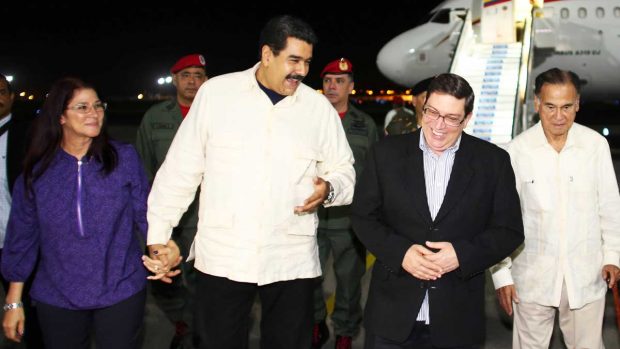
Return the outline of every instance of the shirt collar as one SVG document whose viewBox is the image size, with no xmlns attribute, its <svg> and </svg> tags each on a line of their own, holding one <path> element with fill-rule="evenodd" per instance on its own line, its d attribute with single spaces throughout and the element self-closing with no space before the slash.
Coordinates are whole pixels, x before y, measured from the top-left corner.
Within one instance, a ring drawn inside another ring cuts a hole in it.
<svg viewBox="0 0 620 349">
<path fill-rule="evenodd" d="M 244 72 L 246 81 L 245 85 L 249 90 L 253 90 L 257 92 L 264 93 L 259 86 L 256 76 L 256 73 L 261 63 L 259 60 L 253 67 L 249 69 Z M 293 94 L 292 96 L 287 96 L 282 100 L 275 105 L 279 106 L 284 105 L 284 106 L 289 105 L 295 103 L 298 97 L 301 88 L 303 83 L 300 84 Z"/>
<path fill-rule="evenodd" d="M 12 116 L 12 115 L 10 112 L 8 115 L 0 120 L 0 127 L 4 125 L 10 121 Z"/>
<path fill-rule="evenodd" d="M 533 126 L 533 133 L 531 138 L 528 143 L 534 148 L 539 147 L 551 146 L 548 141 L 544 133 L 541 121 Z M 574 127 L 575 123 L 574 122 L 570 129 L 569 129 L 566 142 L 563 148 L 564 149 L 575 146 L 575 138 Z"/>
<path fill-rule="evenodd" d="M 436 155 L 428 146 L 426 142 L 423 130 L 420 130 L 420 137 L 419 146 L 421 150 L 425 153 L 429 153 L 433 155 Z M 461 133 L 454 144 L 445 150 L 443 153 L 455 153 L 459 150 L 460 144 L 462 137 L 462 133 Z"/>
</svg>

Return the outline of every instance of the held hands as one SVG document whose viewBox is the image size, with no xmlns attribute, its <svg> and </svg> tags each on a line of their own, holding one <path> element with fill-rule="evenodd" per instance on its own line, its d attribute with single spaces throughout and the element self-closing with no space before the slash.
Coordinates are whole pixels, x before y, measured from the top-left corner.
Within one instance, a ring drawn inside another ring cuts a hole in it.
<svg viewBox="0 0 620 349">
<path fill-rule="evenodd" d="M 416 244 L 412 245 L 406 253 L 402 263 L 402 267 L 413 276 L 419 279 L 426 280 L 435 280 L 445 274 L 458 268 L 459 264 L 456 253 L 451 243 L 447 242 L 426 242 L 426 247 L 421 245 Z M 435 253 L 430 248 L 437 250 Z"/>
<path fill-rule="evenodd" d="M 314 186 L 314 193 L 303 202 L 304 206 L 296 206 L 294 209 L 295 214 L 303 214 L 308 213 L 313 211 L 320 205 L 324 202 L 328 195 L 329 189 L 327 182 L 321 178 L 317 177 L 313 178 Z"/>
<path fill-rule="evenodd" d="M 180 255 L 180 250 L 177 244 L 173 240 L 169 240 L 166 245 L 157 244 L 148 246 L 150 256 L 143 256 L 142 258 L 144 266 L 155 275 L 148 276 L 147 279 L 152 280 L 159 280 L 166 283 L 171 283 L 172 279 L 171 278 L 181 273 L 180 269 L 172 270 L 181 263 L 182 259 Z"/>
</svg>

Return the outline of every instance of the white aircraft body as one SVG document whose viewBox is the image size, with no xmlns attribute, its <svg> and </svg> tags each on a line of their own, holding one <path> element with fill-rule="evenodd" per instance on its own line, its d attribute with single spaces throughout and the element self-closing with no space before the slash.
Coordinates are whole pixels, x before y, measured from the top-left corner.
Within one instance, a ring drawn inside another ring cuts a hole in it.
<svg viewBox="0 0 620 349">
<path fill-rule="evenodd" d="M 591 99 L 602 99 L 620 96 L 620 0 L 545 0 L 542 8 L 536 10 L 533 29 L 534 57 L 532 72 L 530 76 L 534 77 L 539 73 L 554 67 L 571 70 L 578 74 L 584 83 L 582 95 Z M 472 7 L 472 0 L 451 0 L 443 2 L 431 11 L 428 21 L 397 36 L 387 43 L 380 51 L 377 57 L 377 64 L 381 72 L 389 79 L 401 85 L 408 87 L 425 78 L 448 71 L 457 45 L 467 10 Z M 480 9 L 472 11 L 472 24 L 475 30 L 480 30 Z"/>
</svg>

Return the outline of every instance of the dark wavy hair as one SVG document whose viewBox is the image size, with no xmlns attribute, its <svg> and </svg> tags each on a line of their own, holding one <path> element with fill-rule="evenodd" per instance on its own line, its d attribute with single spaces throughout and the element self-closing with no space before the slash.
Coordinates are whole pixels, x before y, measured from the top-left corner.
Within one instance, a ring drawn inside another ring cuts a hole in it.
<svg viewBox="0 0 620 349">
<path fill-rule="evenodd" d="M 563 84 L 572 84 L 576 90 L 576 91 L 579 96 L 581 89 L 581 81 L 578 75 L 571 71 L 566 70 L 562 70 L 556 67 L 548 70 L 538 75 L 535 80 L 535 95 L 540 97 L 540 93 L 544 84 L 560 85 Z"/>
<path fill-rule="evenodd" d="M 462 77 L 458 75 L 450 73 L 445 73 L 436 76 L 429 84 L 426 99 L 428 101 L 429 96 L 434 92 L 445 94 L 455 97 L 457 99 L 465 99 L 465 114 L 466 116 L 473 111 L 475 95 L 469 83 Z"/>
<path fill-rule="evenodd" d="M 76 91 L 87 89 L 95 90 L 93 86 L 77 78 L 66 77 L 54 82 L 39 114 L 33 123 L 30 142 L 24 162 L 24 178 L 28 193 L 32 193 L 33 184 L 49 167 L 61 145 L 63 134 L 60 118 L 67 108 L 70 101 L 74 98 Z M 106 128 L 104 126 L 98 136 L 94 137 L 85 157 L 92 157 L 102 164 L 102 171 L 107 175 L 116 168 L 118 161 L 118 155 L 115 149 L 110 143 Z"/>
<path fill-rule="evenodd" d="M 314 46 L 318 41 L 317 35 L 309 24 L 298 18 L 288 15 L 282 15 L 270 19 L 260 33 L 259 42 L 259 58 L 260 58 L 262 47 L 267 44 L 271 49 L 276 57 L 282 50 L 286 48 L 287 40 L 290 37 L 296 38 Z"/>
</svg>

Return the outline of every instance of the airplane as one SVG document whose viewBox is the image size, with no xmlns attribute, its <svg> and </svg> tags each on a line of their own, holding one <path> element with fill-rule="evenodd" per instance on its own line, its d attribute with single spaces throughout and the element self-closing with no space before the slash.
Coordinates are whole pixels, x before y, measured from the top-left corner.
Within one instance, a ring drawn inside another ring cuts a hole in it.
<svg viewBox="0 0 620 349">
<path fill-rule="evenodd" d="M 572 71 L 578 74 L 582 80 L 583 86 L 581 96 L 590 99 L 602 100 L 610 98 L 617 98 L 620 94 L 620 0 L 545 0 L 541 7 L 535 10 L 534 31 L 534 57 L 531 77 L 535 76 L 539 73 L 554 67 Z M 430 12 L 426 22 L 397 36 L 384 45 L 377 56 L 377 67 L 389 79 L 406 87 L 412 86 L 417 82 L 428 77 L 449 71 L 465 18 L 468 9 L 472 8 L 472 27 L 476 31 L 480 31 L 480 10 L 472 7 L 472 0 L 449 0 L 441 3 Z"/>
</svg>

